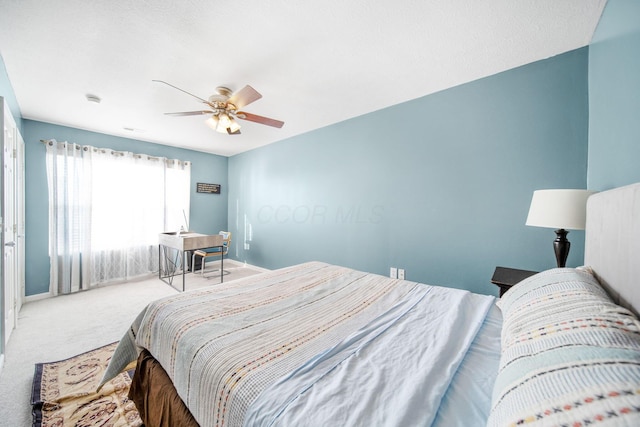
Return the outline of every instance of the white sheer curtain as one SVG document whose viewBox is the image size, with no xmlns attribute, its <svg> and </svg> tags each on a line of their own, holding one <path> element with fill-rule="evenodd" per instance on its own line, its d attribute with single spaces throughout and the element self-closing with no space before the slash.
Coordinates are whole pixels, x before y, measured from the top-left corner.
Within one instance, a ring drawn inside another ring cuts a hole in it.
<svg viewBox="0 0 640 427">
<path fill-rule="evenodd" d="M 158 233 L 169 230 L 179 230 L 189 216 L 190 174 L 190 163 L 181 161 L 60 142 L 48 141 L 46 158 L 49 187 L 49 215 L 51 270 L 51 290 L 53 294 L 71 293 L 100 283 L 131 278 L 158 271 Z"/>
</svg>

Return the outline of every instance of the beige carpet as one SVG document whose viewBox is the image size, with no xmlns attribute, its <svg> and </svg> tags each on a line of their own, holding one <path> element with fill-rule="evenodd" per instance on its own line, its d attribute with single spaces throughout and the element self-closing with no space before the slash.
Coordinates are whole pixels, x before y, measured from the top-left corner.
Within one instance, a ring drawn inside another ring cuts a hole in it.
<svg viewBox="0 0 640 427">
<path fill-rule="evenodd" d="M 32 425 L 30 398 L 35 363 L 62 360 L 119 340 L 140 311 L 151 301 L 178 292 L 155 277 L 144 280 L 105 286 L 79 293 L 29 302 L 24 304 L 19 314 L 18 327 L 13 331 L 6 349 L 4 366 L 0 374 L 0 427 L 27 427 Z M 225 282 L 260 273 L 260 269 L 225 260 L 225 269 L 230 273 L 224 276 Z M 187 274 L 187 290 L 205 286 L 215 286 L 219 280 Z M 217 263 L 207 263 L 207 270 L 217 268 Z M 216 273 L 208 271 L 205 276 Z"/>
</svg>

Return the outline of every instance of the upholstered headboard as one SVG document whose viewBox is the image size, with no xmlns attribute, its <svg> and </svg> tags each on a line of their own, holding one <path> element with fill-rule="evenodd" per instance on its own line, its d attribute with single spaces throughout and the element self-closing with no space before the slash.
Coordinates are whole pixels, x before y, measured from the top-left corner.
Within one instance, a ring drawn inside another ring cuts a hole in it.
<svg viewBox="0 0 640 427">
<path fill-rule="evenodd" d="M 585 255 L 585 265 L 591 267 L 599 281 L 617 303 L 632 310 L 637 316 L 640 312 L 640 183 L 605 191 L 592 195 L 587 203 Z"/>
</svg>

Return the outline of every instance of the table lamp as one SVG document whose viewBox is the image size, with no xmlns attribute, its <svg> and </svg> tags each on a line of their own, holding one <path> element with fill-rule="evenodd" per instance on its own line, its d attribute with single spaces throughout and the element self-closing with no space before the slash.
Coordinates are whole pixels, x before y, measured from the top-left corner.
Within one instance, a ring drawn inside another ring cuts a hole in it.
<svg viewBox="0 0 640 427">
<path fill-rule="evenodd" d="M 565 267 L 570 247 L 570 243 L 567 238 L 567 229 L 584 230 L 586 218 L 586 201 L 594 191 L 574 189 L 550 189 L 534 191 L 526 223 L 529 226 L 556 228 L 555 232 L 557 236 L 553 243 L 558 268 Z"/>
</svg>

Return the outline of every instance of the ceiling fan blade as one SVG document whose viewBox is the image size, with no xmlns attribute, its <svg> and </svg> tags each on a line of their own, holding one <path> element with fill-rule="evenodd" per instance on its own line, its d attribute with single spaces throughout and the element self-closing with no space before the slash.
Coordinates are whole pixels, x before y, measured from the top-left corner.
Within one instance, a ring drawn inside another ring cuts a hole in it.
<svg viewBox="0 0 640 427">
<path fill-rule="evenodd" d="M 236 116 L 237 118 L 254 122 L 274 127 L 281 128 L 284 124 L 284 122 L 277 120 L 257 115 L 245 112 L 238 112 Z"/>
<path fill-rule="evenodd" d="M 262 97 L 262 95 L 249 85 L 246 85 L 243 89 L 233 94 L 227 101 L 235 106 L 237 110 L 239 110 Z"/>
<path fill-rule="evenodd" d="M 204 110 L 200 111 L 180 112 L 176 112 L 164 113 L 165 115 L 176 116 L 186 116 L 199 115 L 208 114 L 212 114 L 215 112 L 208 110 Z"/>
<path fill-rule="evenodd" d="M 188 92 L 171 84 L 161 80 L 151 80 L 154 82 L 159 82 L 167 85 L 176 89 L 193 97 L 207 104 L 208 104 L 208 101 L 195 95 Z"/>
</svg>

